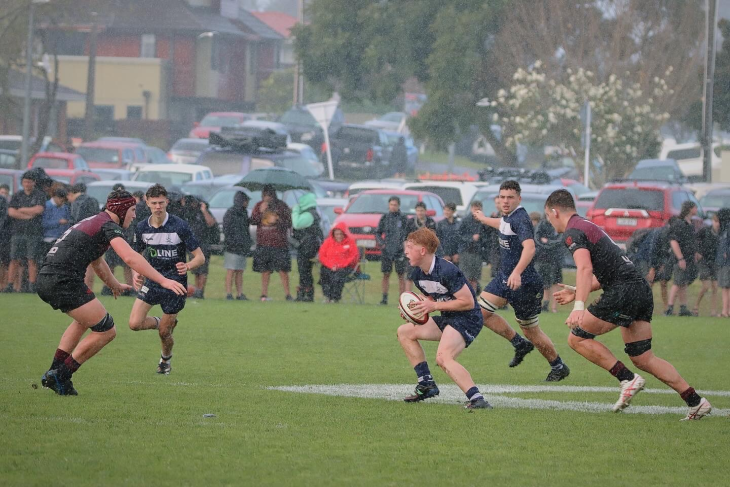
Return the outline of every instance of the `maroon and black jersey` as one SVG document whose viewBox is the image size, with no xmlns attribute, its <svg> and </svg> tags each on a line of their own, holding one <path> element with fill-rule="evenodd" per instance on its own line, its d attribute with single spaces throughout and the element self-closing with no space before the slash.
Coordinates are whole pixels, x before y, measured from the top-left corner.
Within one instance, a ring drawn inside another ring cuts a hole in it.
<svg viewBox="0 0 730 487">
<path fill-rule="evenodd" d="M 40 275 L 51 275 L 74 278 L 83 280 L 88 265 L 103 255 L 109 249 L 111 240 L 115 238 L 125 238 L 122 228 L 112 220 L 108 213 L 102 212 L 94 216 L 83 220 L 67 230 L 53 245 L 47 254 L 43 265 L 40 271 Z"/>
<path fill-rule="evenodd" d="M 624 253 L 600 227 L 578 215 L 573 215 L 570 219 L 563 235 L 564 243 L 573 255 L 577 249 L 585 249 L 589 251 L 593 267 L 593 272 L 599 282 L 604 289 L 608 286 L 623 283 L 634 282 L 643 280 L 642 276 L 628 257 Z"/>
</svg>

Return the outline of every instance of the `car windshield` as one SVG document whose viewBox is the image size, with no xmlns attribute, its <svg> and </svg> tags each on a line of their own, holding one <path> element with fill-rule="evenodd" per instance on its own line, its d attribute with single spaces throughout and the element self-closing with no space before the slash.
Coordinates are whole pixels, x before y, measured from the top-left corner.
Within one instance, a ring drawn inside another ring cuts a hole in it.
<svg viewBox="0 0 730 487">
<path fill-rule="evenodd" d="M 198 141 L 178 141 L 172 146 L 171 151 L 192 151 L 201 152 L 207 148 L 209 144 L 206 139 L 201 139 Z"/>
<path fill-rule="evenodd" d="M 238 117 L 230 116 L 215 116 L 211 115 L 204 117 L 199 126 L 208 127 L 234 127 L 240 125 L 241 121 Z"/>
<path fill-rule="evenodd" d="M 724 193 L 714 194 L 710 193 L 700 198 L 700 206 L 704 207 L 719 208 L 726 208 L 730 207 L 730 193 Z"/>
<path fill-rule="evenodd" d="M 676 181 L 678 176 L 671 166 L 656 166 L 652 167 L 636 168 L 630 175 L 629 179 L 647 180 Z"/>
<path fill-rule="evenodd" d="M 700 147 L 691 147 L 693 148 L 680 149 L 672 150 L 667 153 L 666 159 L 673 159 L 677 161 L 689 159 L 696 159 L 700 158 L 702 154 Z"/>
<path fill-rule="evenodd" d="M 21 149 L 22 141 L 23 140 L 0 140 L 0 149 L 7 150 L 18 151 Z"/>
<path fill-rule="evenodd" d="M 290 124 L 310 126 L 316 126 L 316 121 L 313 116 L 306 111 L 300 110 L 290 110 L 282 115 L 280 119 L 280 123 Z"/>
<path fill-rule="evenodd" d="M 90 147 L 79 147 L 76 151 L 76 153 L 87 161 L 109 163 L 115 163 L 119 162 L 119 151 L 115 149 L 110 149 Z"/>
<path fill-rule="evenodd" d="M 65 159 L 38 157 L 33 162 L 32 167 L 38 167 L 52 169 L 65 169 L 69 167 L 69 162 Z"/>
<path fill-rule="evenodd" d="M 346 211 L 349 214 L 383 214 L 388 213 L 389 209 L 388 201 L 392 195 L 386 194 L 362 194 L 355 199 Z M 402 213 L 415 214 L 415 206 L 418 201 L 418 196 L 414 195 L 398 195 L 401 202 L 400 206 Z"/>
<path fill-rule="evenodd" d="M 194 174 L 183 172 L 159 171 L 139 171 L 135 179 L 137 181 L 158 183 L 164 186 L 180 186 L 188 182 L 192 181 Z"/>
<path fill-rule="evenodd" d="M 453 203 L 456 205 L 462 205 L 463 203 L 461 192 L 458 188 L 435 186 L 418 186 L 420 187 L 410 189 L 416 189 L 420 191 L 425 191 L 430 192 L 436 194 L 446 203 Z"/>
<path fill-rule="evenodd" d="M 294 171 L 305 177 L 314 177 L 319 176 L 321 172 L 318 167 L 316 167 L 312 160 L 298 154 L 290 157 L 284 157 L 280 160 L 283 167 Z"/>
<path fill-rule="evenodd" d="M 630 209 L 643 209 L 649 211 L 663 211 L 664 207 L 664 192 L 657 190 L 652 190 L 629 188 L 610 188 L 602 191 L 595 202 L 594 209 L 601 209 L 617 208 Z"/>
<path fill-rule="evenodd" d="M 5 184 L 10 188 L 10 192 L 12 195 L 14 188 L 14 180 L 12 175 L 6 174 L 0 174 L 0 185 Z"/>
</svg>

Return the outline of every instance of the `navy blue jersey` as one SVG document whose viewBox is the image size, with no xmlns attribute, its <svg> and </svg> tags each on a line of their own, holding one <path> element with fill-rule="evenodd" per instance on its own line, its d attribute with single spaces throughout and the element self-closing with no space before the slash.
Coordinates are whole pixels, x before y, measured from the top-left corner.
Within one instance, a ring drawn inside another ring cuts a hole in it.
<svg viewBox="0 0 730 487">
<path fill-rule="evenodd" d="M 436 301 L 442 302 L 455 300 L 454 295 L 466 285 L 469 289 L 474 299 L 474 307 L 468 311 L 442 311 L 441 315 L 445 317 L 467 316 L 470 318 L 477 319 L 481 324 L 482 316 L 480 308 L 476 301 L 475 291 L 471 287 L 460 269 L 452 263 L 435 256 L 430 273 L 426 273 L 419 267 L 412 268 L 409 278 L 424 295 L 432 297 Z"/>
<path fill-rule="evenodd" d="M 508 215 L 501 218 L 499 232 L 500 258 L 501 256 L 500 271 L 501 275 L 506 278 L 509 277 L 517 265 L 521 257 L 523 249 L 522 243 L 526 240 L 534 240 L 534 229 L 529 215 L 524 208 L 520 206 Z M 541 280 L 535 269 L 532 260 L 525 269 L 521 277 L 523 281 L 529 281 L 534 279 Z"/>
<path fill-rule="evenodd" d="M 168 213 L 163 225 L 158 228 L 151 226 L 150 221 L 151 217 L 138 223 L 135 230 L 134 249 L 138 252 L 143 253 L 153 268 L 159 272 L 165 277 L 186 284 L 187 280 L 187 275 L 179 275 L 176 266 L 177 262 L 186 262 L 187 253 L 200 247 L 199 243 L 186 222 L 180 218 Z"/>
</svg>

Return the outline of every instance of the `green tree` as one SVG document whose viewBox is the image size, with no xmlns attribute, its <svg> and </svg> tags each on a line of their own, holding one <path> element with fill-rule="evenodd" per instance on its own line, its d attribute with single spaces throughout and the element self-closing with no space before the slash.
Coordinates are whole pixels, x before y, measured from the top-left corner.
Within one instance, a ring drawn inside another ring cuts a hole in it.
<svg viewBox="0 0 730 487">
<path fill-rule="evenodd" d="M 265 80 L 261 84 L 258 91 L 257 106 L 260 111 L 271 113 L 281 114 L 290 108 L 293 102 L 294 73 L 294 69 L 276 71 Z M 331 92 L 321 86 L 315 85 L 306 85 L 304 92 L 305 103 L 319 102 L 324 101 L 330 98 Z"/>
</svg>

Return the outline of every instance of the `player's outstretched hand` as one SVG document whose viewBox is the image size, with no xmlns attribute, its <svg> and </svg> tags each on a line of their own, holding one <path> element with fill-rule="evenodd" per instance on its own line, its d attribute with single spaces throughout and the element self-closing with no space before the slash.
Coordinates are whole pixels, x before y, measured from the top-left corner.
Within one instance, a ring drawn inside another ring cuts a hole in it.
<svg viewBox="0 0 730 487">
<path fill-rule="evenodd" d="M 179 275 L 186 275 L 188 271 L 188 268 L 187 263 L 183 262 L 179 262 L 176 264 L 176 268 Z"/>
<path fill-rule="evenodd" d="M 520 288 L 521 286 L 521 275 L 513 272 L 509 277 L 507 283 L 508 287 L 512 290 L 516 290 Z"/>
<path fill-rule="evenodd" d="M 564 305 L 568 304 L 575 300 L 575 289 L 571 286 L 563 284 L 557 284 L 562 288 L 564 288 L 559 291 L 552 294 L 559 304 Z"/>
<path fill-rule="evenodd" d="M 187 295 L 187 290 L 185 286 L 178 282 L 170 279 L 165 279 L 162 284 L 161 284 L 163 288 L 170 290 L 174 292 L 178 295 Z"/>
<path fill-rule="evenodd" d="M 111 288 L 111 290 L 115 299 L 120 296 L 123 292 L 133 290 L 132 286 L 126 284 L 118 283 L 117 285 Z"/>
</svg>

